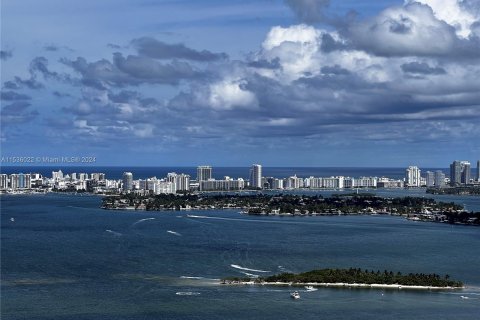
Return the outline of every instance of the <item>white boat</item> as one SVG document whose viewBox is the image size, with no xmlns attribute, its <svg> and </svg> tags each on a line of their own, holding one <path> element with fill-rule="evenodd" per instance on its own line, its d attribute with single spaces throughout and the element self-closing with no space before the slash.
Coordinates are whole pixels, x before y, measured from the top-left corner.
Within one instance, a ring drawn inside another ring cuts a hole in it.
<svg viewBox="0 0 480 320">
<path fill-rule="evenodd" d="M 290 294 L 291 298 L 296 299 L 300 299 L 300 293 L 299 295 L 298 291 L 294 291 L 294 292 Z"/>
<path fill-rule="evenodd" d="M 312 286 L 305 286 L 305 288 L 307 292 L 316 291 L 317 289 Z"/>
</svg>

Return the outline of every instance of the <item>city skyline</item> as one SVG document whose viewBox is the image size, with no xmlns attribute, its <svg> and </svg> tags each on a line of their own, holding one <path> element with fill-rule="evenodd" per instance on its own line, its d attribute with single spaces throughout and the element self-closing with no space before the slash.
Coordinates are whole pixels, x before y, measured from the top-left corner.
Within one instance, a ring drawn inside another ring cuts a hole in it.
<svg viewBox="0 0 480 320">
<path fill-rule="evenodd" d="M 328 176 L 315 176 L 311 174 L 306 176 L 298 176 L 294 171 L 285 177 L 262 174 L 262 165 L 254 164 L 250 167 L 248 179 L 244 179 L 240 176 L 236 178 L 226 174 L 219 180 L 213 173 L 213 167 L 208 165 L 201 165 L 196 167 L 197 178 L 192 180 L 190 175 L 185 173 L 168 172 L 165 177 L 157 178 L 157 174 L 144 178 L 134 179 L 134 173 L 127 171 L 123 171 L 121 179 L 112 179 L 103 172 L 85 173 L 79 173 L 75 172 L 64 174 L 62 170 L 52 171 L 52 177 L 48 178 L 37 172 L 33 173 L 22 173 L 0 174 L 0 190 L 8 192 L 22 189 L 27 191 L 33 189 L 42 192 L 53 190 L 87 191 L 96 193 L 111 192 L 127 193 L 140 191 L 156 194 L 171 194 L 193 191 L 226 191 L 257 190 L 271 189 L 276 190 L 292 190 L 304 188 L 315 189 L 382 188 L 409 188 L 434 187 L 438 189 L 444 189 L 448 183 L 452 187 L 467 186 L 473 188 L 480 185 L 480 178 L 478 174 L 480 166 L 477 167 L 473 179 L 471 179 L 472 168 L 470 162 L 454 160 L 450 165 L 450 177 L 446 179 L 446 175 L 442 170 L 426 171 L 423 176 L 419 167 L 412 165 L 405 169 L 405 175 L 403 179 L 396 179 L 386 175 L 376 176 L 359 175 L 357 176 L 340 174 Z"/>
<path fill-rule="evenodd" d="M 438 168 L 451 161 L 451 155 L 474 162 L 480 154 L 480 55 L 480 8 L 477 0 L 381 0 L 360 2 L 351 0 L 197 1 L 93 1 L 71 2 L 22 0 L 2 1 L 1 78 L 1 156 L 20 157 L 96 157 L 96 165 L 185 166 L 206 163 L 216 166 L 249 166 L 253 161 L 267 166 L 362 167 L 382 166 L 407 167 L 414 160 L 426 167 Z"/>
</svg>

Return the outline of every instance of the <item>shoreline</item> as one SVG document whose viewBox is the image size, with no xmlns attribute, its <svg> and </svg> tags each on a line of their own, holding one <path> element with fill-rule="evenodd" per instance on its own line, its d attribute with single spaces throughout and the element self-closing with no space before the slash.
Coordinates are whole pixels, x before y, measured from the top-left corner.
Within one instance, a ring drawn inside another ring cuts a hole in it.
<svg viewBox="0 0 480 320">
<path fill-rule="evenodd" d="M 266 282 L 244 281 L 223 281 L 219 283 L 222 285 L 227 285 L 236 286 L 240 285 L 251 286 L 276 286 L 299 287 L 309 286 L 327 288 L 343 288 L 366 289 L 378 289 L 401 290 L 421 290 L 428 291 L 459 290 L 463 290 L 467 287 L 464 286 L 460 287 L 454 287 L 446 286 L 448 287 L 425 286 L 406 285 L 392 284 L 373 284 L 351 283 L 327 283 L 307 282 L 303 283 L 281 282 Z"/>
</svg>

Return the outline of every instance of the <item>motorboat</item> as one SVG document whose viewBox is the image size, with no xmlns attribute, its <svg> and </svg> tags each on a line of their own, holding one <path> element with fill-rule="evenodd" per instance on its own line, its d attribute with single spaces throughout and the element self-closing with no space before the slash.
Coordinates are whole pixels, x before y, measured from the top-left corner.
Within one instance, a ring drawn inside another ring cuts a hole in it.
<svg viewBox="0 0 480 320">
<path fill-rule="evenodd" d="M 290 294 L 290 295 L 292 299 L 300 299 L 300 295 L 298 291 L 295 291 Z"/>
<path fill-rule="evenodd" d="M 305 288 L 307 292 L 316 291 L 317 289 L 312 286 L 305 286 Z"/>
</svg>

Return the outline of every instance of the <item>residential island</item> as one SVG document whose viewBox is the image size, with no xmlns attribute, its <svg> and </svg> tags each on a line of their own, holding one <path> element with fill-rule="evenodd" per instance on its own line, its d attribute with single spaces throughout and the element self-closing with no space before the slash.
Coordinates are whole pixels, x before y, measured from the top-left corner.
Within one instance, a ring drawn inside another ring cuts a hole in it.
<svg viewBox="0 0 480 320">
<path fill-rule="evenodd" d="M 452 290 L 464 288 L 464 284 L 460 281 L 450 279 L 448 275 L 442 276 L 435 274 L 411 273 L 403 275 L 399 272 L 395 273 L 391 271 L 373 271 L 352 268 L 348 269 L 326 269 L 314 270 L 297 274 L 291 273 L 284 273 L 267 277 L 249 278 L 228 277 L 221 280 L 221 284 L 236 285 L 268 285 L 291 286 L 310 286 L 340 288 L 362 288 L 385 289 L 414 289 L 437 290 Z"/>
<path fill-rule="evenodd" d="M 325 197 L 318 195 L 272 194 L 260 193 L 248 194 L 238 193 L 230 194 L 190 194 L 178 195 L 166 194 L 146 196 L 131 194 L 108 196 L 103 198 L 101 207 L 110 210 L 144 210 L 148 211 L 191 210 L 214 210 L 235 209 L 250 215 L 279 216 L 306 216 L 329 215 L 366 215 L 381 214 L 397 216 L 402 216 L 408 219 L 422 221 L 443 222 L 463 224 L 480 225 L 480 212 L 465 212 L 459 204 L 439 202 L 432 199 L 420 197 L 411 197 L 389 198 L 381 197 L 370 194 L 344 194 Z"/>
</svg>

